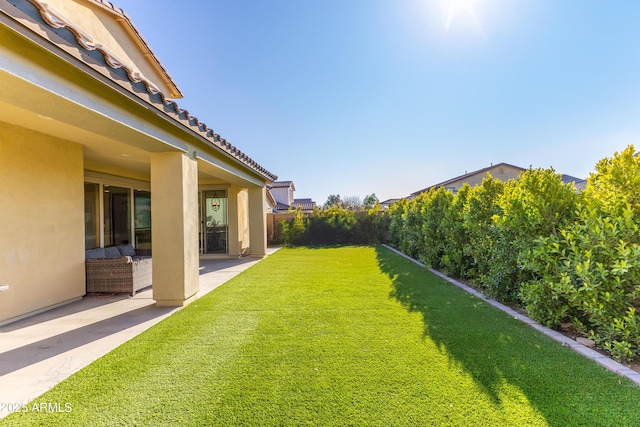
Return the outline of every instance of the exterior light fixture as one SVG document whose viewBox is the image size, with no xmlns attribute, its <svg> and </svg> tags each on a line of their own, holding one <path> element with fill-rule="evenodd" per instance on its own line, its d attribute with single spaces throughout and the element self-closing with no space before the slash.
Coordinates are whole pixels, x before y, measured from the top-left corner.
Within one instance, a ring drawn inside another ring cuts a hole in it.
<svg viewBox="0 0 640 427">
<path fill-rule="evenodd" d="M 214 192 L 214 197 L 211 202 L 211 206 L 214 211 L 218 211 L 220 208 L 220 204 L 221 206 L 220 200 L 218 197 L 217 192 Z"/>
</svg>

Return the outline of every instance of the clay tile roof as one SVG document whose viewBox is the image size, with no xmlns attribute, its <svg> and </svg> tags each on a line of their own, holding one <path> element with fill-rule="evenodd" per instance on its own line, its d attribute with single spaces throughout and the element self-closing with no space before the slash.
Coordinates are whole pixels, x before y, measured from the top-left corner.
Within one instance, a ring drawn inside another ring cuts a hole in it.
<svg viewBox="0 0 640 427">
<path fill-rule="evenodd" d="M 0 3 L 0 9 L 22 26 L 41 37 L 46 39 L 65 52 L 151 106 L 199 137 L 212 147 L 218 149 L 237 162 L 244 165 L 268 181 L 273 182 L 277 177 L 254 161 L 191 115 L 187 110 L 182 110 L 175 101 L 169 99 L 149 82 L 143 79 L 119 61 L 109 52 L 100 46 L 92 43 L 90 37 L 72 26 L 59 17 L 50 12 L 45 3 L 38 0 L 28 0 L 12 5 Z M 124 12 L 109 2 L 101 0 L 90 0 L 125 17 L 135 31 L 137 31 Z M 19 17 L 12 16 L 16 9 L 20 10 Z"/>
<path fill-rule="evenodd" d="M 304 199 L 294 199 L 294 200 L 291 206 L 293 209 L 300 207 L 304 210 L 313 210 L 316 206 L 316 202 L 312 201 L 312 199 L 308 198 Z"/>
<path fill-rule="evenodd" d="M 276 181 L 271 184 L 271 188 L 285 188 L 291 186 L 295 191 L 295 185 L 294 187 L 293 181 Z"/>
<path fill-rule="evenodd" d="M 277 201 L 275 208 L 275 209 L 280 210 L 288 210 L 292 207 L 291 206 L 278 202 Z"/>
<path fill-rule="evenodd" d="M 105 0 L 88 0 L 91 2 L 100 6 L 121 17 L 134 37 L 138 39 L 142 48 L 148 52 L 150 58 L 166 77 L 167 78 L 165 82 L 173 91 L 171 95 L 172 98 L 182 98 L 183 96 L 177 85 L 173 80 L 168 72 L 164 67 L 141 34 L 135 26 L 131 19 L 124 10 Z"/>
</svg>

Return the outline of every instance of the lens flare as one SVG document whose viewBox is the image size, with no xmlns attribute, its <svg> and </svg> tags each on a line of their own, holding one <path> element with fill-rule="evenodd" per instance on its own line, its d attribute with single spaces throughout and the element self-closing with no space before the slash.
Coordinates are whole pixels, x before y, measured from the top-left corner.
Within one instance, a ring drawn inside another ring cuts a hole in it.
<svg viewBox="0 0 640 427">
<path fill-rule="evenodd" d="M 444 0 L 444 5 L 447 17 L 445 26 L 448 33 L 454 25 L 457 21 L 469 20 L 475 25 L 481 28 L 480 22 L 476 12 L 476 6 L 479 0 Z"/>
</svg>

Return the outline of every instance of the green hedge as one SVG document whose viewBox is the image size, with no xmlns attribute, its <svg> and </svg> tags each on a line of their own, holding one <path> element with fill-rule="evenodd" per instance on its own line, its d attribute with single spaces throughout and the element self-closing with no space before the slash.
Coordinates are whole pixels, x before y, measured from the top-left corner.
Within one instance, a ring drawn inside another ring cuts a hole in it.
<svg viewBox="0 0 640 427">
<path fill-rule="evenodd" d="M 338 206 L 333 206 L 327 209 L 314 211 L 311 215 L 304 214 L 301 210 L 297 210 L 291 220 L 281 220 L 276 236 L 276 241 L 289 245 L 326 245 L 349 244 L 363 244 L 378 243 L 383 240 L 383 231 L 386 231 L 385 218 L 380 215 L 380 207 L 378 205 L 372 209 L 365 211 L 354 211 Z"/>
</svg>

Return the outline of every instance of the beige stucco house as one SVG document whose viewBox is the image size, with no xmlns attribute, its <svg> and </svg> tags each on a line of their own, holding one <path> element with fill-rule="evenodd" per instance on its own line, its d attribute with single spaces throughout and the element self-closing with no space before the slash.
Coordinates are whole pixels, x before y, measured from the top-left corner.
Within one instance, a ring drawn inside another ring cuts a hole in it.
<svg viewBox="0 0 640 427">
<path fill-rule="evenodd" d="M 263 256 L 266 252 L 266 186 L 277 178 L 186 111 L 181 110 L 172 99 L 181 97 L 180 91 L 125 13 L 105 0 L 0 0 L 0 323 L 5 323 L 85 296 L 85 250 L 127 243 L 153 252 L 153 297 L 159 305 L 184 305 L 198 292 L 199 256 Z"/>
<path fill-rule="evenodd" d="M 267 186 L 268 188 L 268 193 L 271 194 L 275 202 L 272 212 L 286 213 L 292 210 L 300 209 L 305 213 L 309 214 L 313 213 L 317 206 L 315 201 L 309 198 L 295 198 L 294 195 L 296 189 L 293 181 L 277 181 Z"/>
<path fill-rule="evenodd" d="M 471 187 L 481 184 L 484 178 L 489 174 L 494 178 L 505 182 L 511 179 L 517 178 L 525 169 L 520 167 L 511 165 L 506 163 L 499 163 L 491 166 L 467 173 L 417 191 L 411 194 L 411 199 L 424 192 L 428 192 L 431 188 L 440 188 L 442 187 L 455 193 L 465 184 L 469 184 Z"/>
<path fill-rule="evenodd" d="M 506 163 L 498 163 L 475 171 L 469 172 L 434 185 L 424 188 L 413 193 L 409 197 L 410 200 L 422 193 L 427 192 L 433 188 L 443 188 L 451 191 L 455 193 L 465 184 L 472 186 L 480 185 L 488 173 L 494 178 L 504 182 L 516 178 L 527 169 Z M 565 183 L 574 183 L 577 189 L 583 189 L 585 184 L 585 180 L 561 173 L 561 180 Z"/>
</svg>

